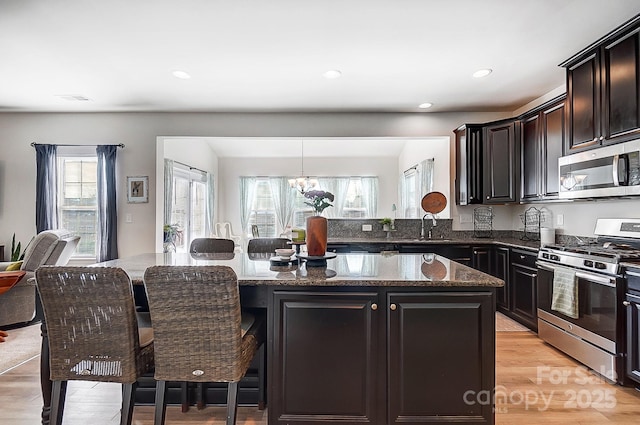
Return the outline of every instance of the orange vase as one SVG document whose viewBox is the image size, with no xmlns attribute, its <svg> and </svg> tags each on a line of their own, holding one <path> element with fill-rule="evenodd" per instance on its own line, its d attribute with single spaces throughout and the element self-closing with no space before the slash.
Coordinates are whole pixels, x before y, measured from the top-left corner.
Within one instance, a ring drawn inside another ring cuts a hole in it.
<svg viewBox="0 0 640 425">
<path fill-rule="evenodd" d="M 306 221 L 306 242 L 307 252 L 309 256 L 324 256 L 327 248 L 327 218 L 320 216 L 309 216 Z"/>
</svg>

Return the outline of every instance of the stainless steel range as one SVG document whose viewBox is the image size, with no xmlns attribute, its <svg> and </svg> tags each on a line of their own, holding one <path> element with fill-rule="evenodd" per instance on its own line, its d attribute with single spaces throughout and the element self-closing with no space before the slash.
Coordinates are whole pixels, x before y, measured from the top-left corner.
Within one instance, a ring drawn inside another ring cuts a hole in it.
<svg viewBox="0 0 640 425">
<path fill-rule="evenodd" d="M 538 333 L 541 338 L 612 381 L 622 382 L 624 378 L 624 307 L 623 262 L 640 262 L 640 219 L 598 219 L 594 233 L 598 236 L 595 244 L 571 246 L 552 245 L 541 248 L 538 255 Z"/>
</svg>

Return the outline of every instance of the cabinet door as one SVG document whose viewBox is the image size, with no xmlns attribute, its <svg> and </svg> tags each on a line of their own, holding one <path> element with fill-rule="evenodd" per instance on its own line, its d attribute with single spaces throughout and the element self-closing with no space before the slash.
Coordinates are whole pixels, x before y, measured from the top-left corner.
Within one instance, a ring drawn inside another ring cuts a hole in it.
<svg viewBox="0 0 640 425">
<path fill-rule="evenodd" d="M 474 268 L 488 274 L 492 274 L 493 270 L 492 263 L 493 252 L 493 248 L 489 246 L 484 246 L 482 247 L 473 247 L 473 268 Z"/>
<path fill-rule="evenodd" d="M 466 125 L 454 131 L 456 138 L 456 180 L 455 184 L 456 188 L 456 203 L 462 205 L 482 203 L 482 126 Z"/>
<path fill-rule="evenodd" d="M 535 256 L 531 256 L 512 249 L 511 256 L 512 261 L 509 278 L 511 297 L 511 310 L 516 319 L 530 328 L 537 331 L 537 269 L 529 265 L 535 262 Z"/>
<path fill-rule="evenodd" d="M 638 29 L 634 32 L 618 39 L 603 48 L 604 55 L 602 77 L 603 75 L 603 127 L 604 137 L 607 142 L 618 142 L 638 137 L 640 133 L 640 92 L 639 58 L 640 54 L 639 47 L 639 38 Z"/>
<path fill-rule="evenodd" d="M 521 139 L 522 146 L 521 147 L 521 199 L 525 200 L 538 199 L 541 194 L 540 186 L 541 178 L 540 174 L 541 164 L 540 127 L 539 129 L 540 119 L 540 115 L 536 113 L 534 116 L 524 118 L 522 122 Z"/>
<path fill-rule="evenodd" d="M 513 202 L 517 201 L 516 185 L 516 181 L 519 175 L 519 168 L 516 161 L 517 157 L 516 147 L 515 126 L 514 122 L 511 121 L 507 122 L 485 127 L 484 162 L 484 179 L 483 183 L 484 195 L 484 203 L 500 203 Z"/>
<path fill-rule="evenodd" d="M 542 160 L 542 193 L 544 197 L 557 197 L 559 192 L 559 169 L 558 160 L 563 154 L 565 130 L 565 115 L 564 111 L 565 103 L 563 99 L 560 103 L 549 107 L 541 112 Z"/>
<path fill-rule="evenodd" d="M 444 422 L 482 423 L 489 424 L 495 423 L 491 404 L 479 405 L 477 396 L 486 390 L 489 395 L 496 384 L 492 366 L 495 361 L 495 318 L 492 293 L 437 292 L 433 293 L 391 293 L 387 294 L 388 382 L 388 400 L 389 412 L 387 424 L 440 424 Z"/>
<path fill-rule="evenodd" d="M 627 347 L 626 370 L 627 376 L 640 384 L 640 297 L 627 294 L 625 302 L 626 308 L 626 323 L 627 328 L 626 343 Z"/>
<path fill-rule="evenodd" d="M 583 149 L 596 147 L 600 145 L 600 79 L 599 53 L 595 52 L 585 59 L 567 69 L 567 89 L 568 97 L 567 108 L 569 128 L 565 153 L 570 154 Z"/>
<path fill-rule="evenodd" d="M 496 247 L 494 251 L 494 267 L 493 272 L 494 276 L 500 278 L 505 282 L 504 286 L 496 289 L 496 304 L 498 309 L 504 312 L 508 312 L 510 309 L 509 272 L 509 248 L 500 247 Z"/>
<path fill-rule="evenodd" d="M 361 423 L 378 424 L 383 422 L 385 405 L 382 401 L 384 397 L 384 363 L 379 363 L 379 352 L 385 353 L 379 342 L 379 333 L 384 327 L 377 310 L 377 293 L 301 291 L 274 291 L 272 299 L 272 335 L 269 339 L 271 357 L 269 361 L 269 424 L 309 424 L 320 420 L 324 423 Z"/>
</svg>

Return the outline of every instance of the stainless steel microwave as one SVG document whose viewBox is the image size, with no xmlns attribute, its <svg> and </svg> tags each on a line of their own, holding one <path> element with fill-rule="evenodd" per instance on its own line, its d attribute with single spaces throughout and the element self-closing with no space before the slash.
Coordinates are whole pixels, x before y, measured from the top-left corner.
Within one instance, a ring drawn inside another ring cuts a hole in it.
<svg viewBox="0 0 640 425">
<path fill-rule="evenodd" d="M 640 195 L 640 139 L 632 141 L 600 148 L 562 157 L 559 160 L 559 170 L 560 188 L 559 197 L 565 199 Z"/>
</svg>

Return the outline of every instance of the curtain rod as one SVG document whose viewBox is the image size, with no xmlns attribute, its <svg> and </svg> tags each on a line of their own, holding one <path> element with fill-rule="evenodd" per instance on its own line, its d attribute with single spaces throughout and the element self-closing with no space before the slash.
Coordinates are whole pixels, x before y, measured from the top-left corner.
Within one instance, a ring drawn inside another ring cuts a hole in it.
<svg viewBox="0 0 640 425">
<path fill-rule="evenodd" d="M 175 163 L 173 164 L 178 164 L 183 166 L 189 168 L 190 171 L 193 170 L 199 171 L 203 173 L 207 173 L 207 171 L 203 170 L 200 169 L 189 165 L 175 160 L 171 160 Z"/>
<path fill-rule="evenodd" d="M 94 144 L 80 145 L 74 144 L 55 144 L 55 146 L 100 146 L 102 145 Z M 116 145 L 117 146 L 124 149 L 125 145 L 121 143 Z M 36 142 L 32 142 L 30 145 L 34 148 L 37 143 Z"/>
</svg>

